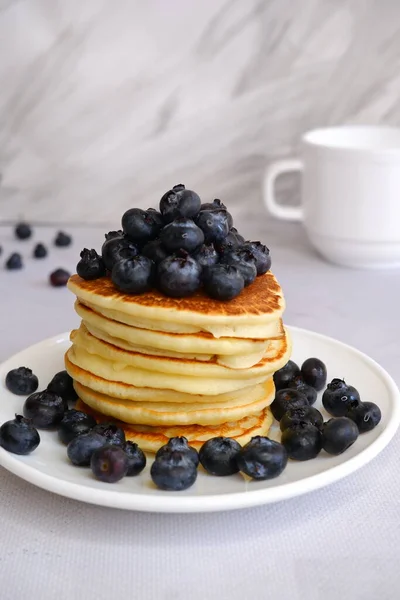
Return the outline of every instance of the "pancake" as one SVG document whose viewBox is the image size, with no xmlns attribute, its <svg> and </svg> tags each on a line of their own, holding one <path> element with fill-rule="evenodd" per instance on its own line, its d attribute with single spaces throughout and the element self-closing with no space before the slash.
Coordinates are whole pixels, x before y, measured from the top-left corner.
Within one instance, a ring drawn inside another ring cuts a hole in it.
<svg viewBox="0 0 400 600">
<path fill-rule="evenodd" d="M 190 394 L 214 395 L 233 391 L 263 382 L 266 378 L 265 374 L 242 379 L 233 379 L 194 377 L 188 372 L 186 376 L 173 374 L 160 373 L 136 368 L 122 362 L 114 362 L 95 354 L 90 353 L 82 347 L 73 345 L 67 352 L 68 359 L 76 365 L 93 374 L 109 381 L 125 383 L 137 387 L 148 387 L 154 389 L 169 389 Z"/>
<path fill-rule="evenodd" d="M 79 397 L 91 408 L 102 414 L 119 420 L 125 423 L 138 425 L 139 424 L 155 426 L 198 424 L 196 425 L 217 425 L 228 422 L 237 421 L 249 415 L 257 414 L 273 401 L 275 388 L 271 377 L 265 385 L 265 393 L 263 397 L 256 401 L 248 403 L 240 399 L 228 400 L 224 403 L 182 403 L 148 403 L 119 400 L 92 390 L 76 382 L 74 386 Z"/>
<path fill-rule="evenodd" d="M 84 280 L 77 275 L 73 275 L 68 282 L 68 289 L 84 302 L 100 308 L 128 314 L 140 322 L 146 323 L 156 321 L 182 324 L 186 326 L 197 327 L 218 337 L 237 337 L 250 338 L 257 334 L 257 330 L 279 320 L 284 312 L 285 304 L 281 288 L 271 272 L 260 276 L 238 296 L 229 302 L 222 302 L 208 297 L 201 291 L 187 298 L 170 298 L 155 290 L 139 295 L 130 295 L 119 292 L 108 277 L 90 281 Z M 246 334 L 246 327 L 250 328 Z"/>
<path fill-rule="evenodd" d="M 268 407 L 254 415 L 248 416 L 235 422 L 221 424 L 214 426 L 190 425 L 168 426 L 157 426 L 133 425 L 114 420 L 125 432 L 126 439 L 137 443 L 144 451 L 154 453 L 172 437 L 183 436 L 187 438 L 190 444 L 199 450 L 205 441 L 214 437 L 221 436 L 235 438 L 241 445 L 245 445 L 253 437 L 259 435 L 263 436 L 267 435 L 273 421 L 272 415 Z M 77 400 L 76 408 L 94 416 L 98 422 L 110 421 L 110 418 L 92 409 L 81 400 Z"/>
<path fill-rule="evenodd" d="M 176 352 L 185 353 L 221 355 L 253 354 L 257 352 L 265 352 L 267 345 L 267 340 L 236 338 L 215 338 L 209 333 L 201 332 L 193 334 L 176 334 L 133 327 L 108 319 L 77 301 L 75 305 L 75 310 L 85 323 L 91 324 L 112 336 L 121 338 L 138 346 L 152 347 Z"/>
<path fill-rule="evenodd" d="M 91 389 L 115 398 L 143 402 L 184 403 L 192 404 L 197 403 L 201 404 L 205 402 L 209 403 L 214 402 L 222 404 L 237 399 L 244 399 L 244 403 L 249 403 L 265 397 L 265 381 L 260 384 L 246 387 L 236 391 L 222 394 L 208 395 L 210 396 L 189 394 L 167 389 L 155 389 L 150 387 L 140 388 L 120 382 L 109 381 L 103 377 L 95 375 L 85 370 L 71 362 L 68 357 L 68 353 L 65 354 L 65 367 L 70 376 L 77 382 Z"/>
<path fill-rule="evenodd" d="M 168 375 L 176 375 L 187 377 L 190 373 L 190 378 L 197 377 L 232 379 L 247 379 L 257 376 L 267 375 L 276 370 L 276 365 L 286 364 L 290 350 L 290 341 L 286 336 L 282 339 L 269 342 L 267 350 L 262 359 L 255 366 L 245 369 L 233 369 L 219 365 L 215 360 L 204 362 L 193 360 L 149 356 L 139 353 L 119 348 L 117 344 L 112 344 L 98 339 L 90 333 L 82 323 L 79 330 L 72 331 L 70 338 L 74 345 L 83 348 L 88 352 L 99 356 L 113 363 L 115 369 L 119 368 L 115 365 L 131 366 L 140 370 L 151 371 Z"/>
</svg>

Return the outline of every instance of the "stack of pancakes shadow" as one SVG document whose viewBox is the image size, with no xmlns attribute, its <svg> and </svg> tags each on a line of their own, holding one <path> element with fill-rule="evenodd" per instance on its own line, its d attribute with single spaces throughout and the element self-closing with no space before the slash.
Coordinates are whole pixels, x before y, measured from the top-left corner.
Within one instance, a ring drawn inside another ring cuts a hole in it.
<svg viewBox="0 0 400 600">
<path fill-rule="evenodd" d="M 282 290 L 274 276 L 269 272 L 260 276 L 237 297 L 229 302 L 213 300 L 200 292 L 188 298 L 169 298 L 154 290 L 142 295 L 127 295 L 118 291 L 108 277 L 87 282 L 75 274 L 69 279 L 68 287 L 77 297 L 75 309 L 82 321 L 79 329 L 71 332 L 71 346 L 65 356 L 66 369 L 72 377 L 79 398 L 77 407 L 93 415 L 99 421 L 111 420 L 122 424 L 127 439 L 137 442 L 145 451 L 155 452 L 173 436 L 185 436 L 198 450 L 204 442 L 216 436 L 228 436 L 245 445 L 254 435 L 267 435 L 273 420 L 269 407 L 274 398 L 273 374 L 288 362 L 291 352 L 291 340 L 282 323 L 282 316 L 285 306 Z"/>
</svg>

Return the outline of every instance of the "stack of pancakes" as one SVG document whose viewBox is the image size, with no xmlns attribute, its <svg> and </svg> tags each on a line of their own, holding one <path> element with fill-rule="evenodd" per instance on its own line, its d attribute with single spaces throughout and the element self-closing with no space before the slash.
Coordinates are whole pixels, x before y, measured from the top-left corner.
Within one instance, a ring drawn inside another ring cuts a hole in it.
<svg viewBox="0 0 400 600">
<path fill-rule="evenodd" d="M 92 414 L 99 420 L 121 421 L 128 439 L 135 441 L 145 450 L 154 452 L 172 436 L 184 436 L 198 449 L 209 438 L 222 435 L 234 438 L 243 444 L 256 435 L 266 435 L 273 421 L 269 408 L 274 396 L 273 373 L 288 362 L 292 344 L 282 324 L 284 301 L 281 289 L 274 276 L 269 272 L 259 277 L 230 303 L 213 300 L 200 292 L 188 298 L 169 298 L 154 290 L 142 295 L 127 295 L 118 291 L 108 277 L 88 282 L 77 275 L 71 277 L 67 287 L 78 297 L 74 308 L 82 320 L 79 329 L 71 332 L 72 345 L 65 358 L 67 372 L 72 376 L 79 399 L 78 407 Z"/>
</svg>

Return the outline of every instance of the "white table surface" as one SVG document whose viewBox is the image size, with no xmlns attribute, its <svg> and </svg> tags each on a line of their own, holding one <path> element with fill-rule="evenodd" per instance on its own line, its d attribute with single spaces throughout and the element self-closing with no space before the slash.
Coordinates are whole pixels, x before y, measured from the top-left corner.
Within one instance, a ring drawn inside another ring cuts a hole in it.
<svg viewBox="0 0 400 600">
<path fill-rule="evenodd" d="M 0 600 L 69 600 L 73 595 L 79 600 L 106 599 L 163 600 L 242 600 L 263 598 L 287 600 L 392 600 L 400 597 L 400 479 L 398 465 L 400 458 L 400 440 L 397 434 L 389 447 L 370 464 L 341 482 L 293 500 L 258 508 L 233 512 L 197 515 L 167 515 L 132 513 L 86 505 L 45 492 L 0 469 Z M 324 263 L 310 249 L 300 227 L 264 221 L 253 214 L 241 228 L 251 239 L 261 239 L 271 247 L 274 271 L 282 284 L 287 301 L 286 322 L 336 337 L 366 352 L 380 362 L 400 384 L 400 272 L 366 272 L 346 270 Z M 81 247 L 101 247 L 104 229 L 65 228 L 74 235 L 74 245 L 68 249 L 51 248 L 50 256 L 40 262 L 29 258 L 34 241 L 15 242 L 9 227 L 0 227 L 1 264 L 12 249 L 19 250 L 27 257 L 25 270 L 9 273 L 0 267 L 0 361 L 42 339 L 73 328 L 78 320 L 73 311 L 73 298 L 67 290 L 51 288 L 47 282 L 47 274 L 57 266 L 73 270 Z M 36 228 L 34 240 L 46 242 L 54 237 L 55 228 Z"/>
</svg>

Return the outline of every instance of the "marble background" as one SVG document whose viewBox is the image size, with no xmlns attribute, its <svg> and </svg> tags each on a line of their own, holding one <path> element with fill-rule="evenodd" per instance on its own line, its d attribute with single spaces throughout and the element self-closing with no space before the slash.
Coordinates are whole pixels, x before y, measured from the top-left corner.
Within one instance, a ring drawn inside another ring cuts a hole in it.
<svg viewBox="0 0 400 600">
<path fill-rule="evenodd" d="M 167 187 L 182 181 L 206 198 L 219 197 L 229 203 L 236 218 L 245 213 L 259 214 L 262 210 L 261 185 L 263 171 L 270 160 L 295 154 L 301 132 L 312 127 L 346 122 L 399 124 L 400 120 L 400 1 L 393 0 L 147 0 L 0 0 L 0 220 L 7 221 L 23 216 L 38 222 L 114 223 L 126 207 L 154 205 Z M 281 182 L 282 194 L 295 202 L 299 180 L 291 179 Z"/>
</svg>

